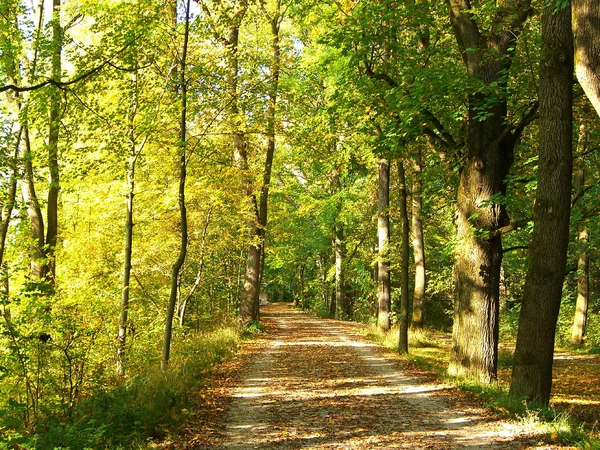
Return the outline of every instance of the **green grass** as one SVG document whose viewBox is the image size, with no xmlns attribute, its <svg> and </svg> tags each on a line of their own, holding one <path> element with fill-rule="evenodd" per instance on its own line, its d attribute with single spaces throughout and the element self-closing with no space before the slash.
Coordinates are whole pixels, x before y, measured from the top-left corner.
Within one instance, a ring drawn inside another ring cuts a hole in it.
<svg viewBox="0 0 600 450">
<path fill-rule="evenodd" d="M 409 354 L 405 357 L 416 366 L 435 373 L 440 380 L 453 385 L 459 389 L 473 393 L 487 406 L 501 416 L 518 421 L 525 429 L 533 434 L 545 436 L 548 443 L 565 444 L 588 450 L 600 450 L 600 441 L 594 433 L 587 430 L 565 412 L 557 412 L 551 408 L 537 407 L 533 404 L 528 404 L 521 399 L 509 395 L 507 387 L 498 383 L 490 385 L 468 380 L 458 380 L 449 377 L 446 372 L 449 350 L 448 346 L 435 337 L 435 333 L 430 330 L 409 330 Z M 392 330 L 387 333 L 383 333 L 372 327 L 365 333 L 367 338 L 393 351 L 397 351 L 398 347 L 397 341 L 398 337 L 397 330 Z M 512 351 L 500 347 L 498 361 L 499 370 L 510 370 L 514 360 Z"/>
<path fill-rule="evenodd" d="M 190 336 L 174 344 L 169 369 L 163 372 L 159 367 L 152 367 L 123 381 L 102 387 L 89 394 L 75 409 L 73 418 L 67 422 L 51 416 L 36 429 L 37 433 L 28 435 L 9 434 L 0 428 L 0 450 L 16 448 L 43 450 L 48 449 L 102 449 L 106 448 L 121 449 L 146 448 L 150 441 L 163 439 L 173 433 L 185 419 L 189 409 L 193 404 L 195 391 L 204 383 L 212 367 L 235 352 L 241 340 L 240 329 L 226 328 L 204 334 Z"/>
</svg>

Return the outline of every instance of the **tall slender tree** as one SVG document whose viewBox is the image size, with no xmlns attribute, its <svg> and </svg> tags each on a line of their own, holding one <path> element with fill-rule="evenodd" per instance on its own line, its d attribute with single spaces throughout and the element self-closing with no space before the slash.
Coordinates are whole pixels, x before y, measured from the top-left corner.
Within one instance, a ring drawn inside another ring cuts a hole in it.
<svg viewBox="0 0 600 450">
<path fill-rule="evenodd" d="M 378 169 L 378 224 L 377 228 L 378 242 L 377 279 L 378 290 L 377 294 L 378 300 L 378 311 L 377 322 L 378 328 L 382 331 L 388 331 L 390 327 L 391 292 L 390 277 L 390 263 L 389 259 L 390 229 L 389 202 L 390 176 L 390 163 L 387 157 L 382 156 L 379 160 Z"/>
<path fill-rule="evenodd" d="M 180 117 L 179 130 L 179 139 L 177 144 L 178 164 L 179 175 L 178 180 L 178 203 L 180 218 L 180 243 L 178 256 L 171 268 L 171 274 L 170 295 L 167 310 L 161 364 L 163 371 L 167 369 L 169 363 L 173 321 L 178 294 L 180 272 L 186 258 L 188 241 L 188 222 L 185 196 L 187 172 L 187 115 L 188 87 L 187 62 L 190 31 L 190 6 L 191 0 L 186 0 L 185 9 L 183 42 L 179 64 Z"/>
</svg>

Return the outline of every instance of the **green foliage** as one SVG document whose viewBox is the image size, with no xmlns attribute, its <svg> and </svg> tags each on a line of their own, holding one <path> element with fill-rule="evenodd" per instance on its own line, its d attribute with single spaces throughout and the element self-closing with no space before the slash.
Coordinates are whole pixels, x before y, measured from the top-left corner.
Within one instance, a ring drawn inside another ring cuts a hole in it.
<svg viewBox="0 0 600 450">
<path fill-rule="evenodd" d="M 17 443 L 24 448 L 47 449 L 66 448 L 134 448 L 150 439 L 159 439 L 173 432 L 186 416 L 187 410 L 194 401 L 193 393 L 204 381 L 211 367 L 231 355 L 236 349 L 240 341 L 240 331 L 230 328 L 225 328 L 214 332 L 203 334 L 194 334 L 178 342 L 174 352 L 175 356 L 166 372 L 161 371 L 156 364 L 146 361 L 144 371 L 125 380 L 117 382 L 106 378 L 87 393 L 86 397 L 73 409 L 71 417 L 66 420 L 50 415 L 38 424 L 35 432 L 27 435 L 11 431 L 15 428 L 4 418 L 0 424 L 0 448 L 14 448 Z"/>
</svg>

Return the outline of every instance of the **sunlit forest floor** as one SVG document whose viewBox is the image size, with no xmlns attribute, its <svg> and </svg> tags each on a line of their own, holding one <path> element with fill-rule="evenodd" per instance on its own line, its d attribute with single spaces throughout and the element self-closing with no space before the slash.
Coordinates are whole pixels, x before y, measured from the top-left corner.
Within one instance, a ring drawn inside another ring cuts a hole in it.
<svg viewBox="0 0 600 450">
<path fill-rule="evenodd" d="M 468 448 L 475 449 L 541 449 L 560 448 L 555 445 L 542 443 L 548 437 L 524 423 L 505 420 L 485 407 L 471 394 L 439 382 L 430 370 L 420 368 L 366 338 L 364 325 L 316 318 L 294 310 L 288 304 L 266 306 L 262 312 L 262 320 L 268 332 L 244 347 L 241 353 L 216 369 L 211 383 L 198 394 L 198 407 L 192 412 L 178 436 L 159 447 L 177 449 L 227 448 L 232 449 L 291 449 L 295 448 L 334 449 L 417 448 L 436 449 Z M 436 360 L 445 350 L 443 346 L 437 348 L 428 357 Z"/>
</svg>

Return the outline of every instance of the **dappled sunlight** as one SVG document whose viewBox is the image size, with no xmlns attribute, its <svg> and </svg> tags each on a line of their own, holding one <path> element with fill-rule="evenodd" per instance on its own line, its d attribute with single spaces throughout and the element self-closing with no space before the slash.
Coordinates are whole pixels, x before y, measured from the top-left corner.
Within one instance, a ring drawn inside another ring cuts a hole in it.
<svg viewBox="0 0 600 450">
<path fill-rule="evenodd" d="M 434 383 L 400 367 L 401 362 L 388 356 L 377 346 L 360 339 L 337 321 L 315 319 L 281 305 L 272 305 L 264 310 L 263 318 L 269 333 L 263 337 L 261 348 L 239 384 L 231 393 L 231 402 L 227 416 L 227 427 L 221 448 L 242 449 L 250 448 L 281 449 L 304 448 L 324 449 L 329 448 L 363 449 L 378 448 L 523 448 L 529 438 L 516 425 L 500 422 L 487 411 L 447 386 Z"/>
</svg>

